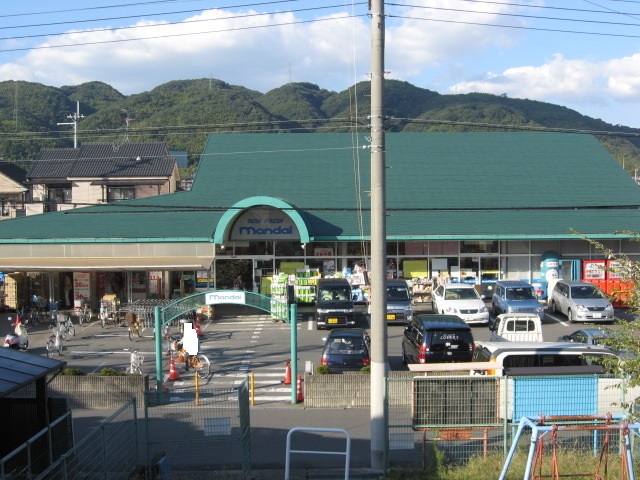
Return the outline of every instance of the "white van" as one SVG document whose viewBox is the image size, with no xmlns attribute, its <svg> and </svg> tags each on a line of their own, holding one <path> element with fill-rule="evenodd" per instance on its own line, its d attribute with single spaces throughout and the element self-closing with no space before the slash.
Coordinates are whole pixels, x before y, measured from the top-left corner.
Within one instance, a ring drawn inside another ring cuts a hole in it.
<svg viewBox="0 0 640 480">
<path fill-rule="evenodd" d="M 487 371 L 487 375 L 504 376 L 529 375 L 561 375 L 592 374 L 605 373 L 605 368 L 597 361 L 605 356 L 617 357 L 613 351 L 605 347 L 592 345 L 563 342 L 487 342 L 477 341 L 475 347 L 472 358 L 472 362 L 494 362 L 502 367 L 494 371 Z M 472 374 L 484 374 L 484 371 L 476 371 Z"/>
<path fill-rule="evenodd" d="M 513 342 L 543 342 L 542 328 L 540 319 L 537 314 L 525 313 L 507 313 L 498 315 L 490 328 L 491 334 L 490 338 L 492 342 L 500 342 L 504 341 Z"/>
</svg>

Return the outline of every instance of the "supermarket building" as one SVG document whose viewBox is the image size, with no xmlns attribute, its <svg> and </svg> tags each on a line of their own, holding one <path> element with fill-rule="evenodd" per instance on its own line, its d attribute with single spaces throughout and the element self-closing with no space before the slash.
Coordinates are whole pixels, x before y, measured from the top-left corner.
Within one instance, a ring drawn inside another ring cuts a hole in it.
<svg viewBox="0 0 640 480">
<path fill-rule="evenodd" d="M 64 276 L 74 277 L 75 298 L 99 298 L 106 293 L 117 293 L 125 303 L 145 298 L 168 298 L 189 293 L 195 289 L 228 288 L 237 272 L 247 284 L 268 294 L 269 277 L 275 273 L 309 269 L 321 275 L 354 273 L 354 284 L 366 283 L 370 232 L 370 156 L 365 135 L 328 133 L 324 134 L 231 134 L 209 135 L 191 191 L 7 220 L 0 225 L 0 272 L 4 272 L 6 301 L 9 305 L 25 303 L 36 293 L 55 299 L 62 293 Z M 637 185 L 591 135 L 570 133 L 394 133 L 386 134 L 387 276 L 414 279 L 417 294 L 426 289 L 433 278 L 480 283 L 502 278 L 544 283 L 545 270 L 554 265 L 563 278 L 581 278 L 584 260 L 603 258 L 578 232 L 634 259 L 640 258 L 640 246 L 627 231 L 640 231 L 640 192 Z M 6 280 L 16 279 L 10 289 Z"/>
</svg>

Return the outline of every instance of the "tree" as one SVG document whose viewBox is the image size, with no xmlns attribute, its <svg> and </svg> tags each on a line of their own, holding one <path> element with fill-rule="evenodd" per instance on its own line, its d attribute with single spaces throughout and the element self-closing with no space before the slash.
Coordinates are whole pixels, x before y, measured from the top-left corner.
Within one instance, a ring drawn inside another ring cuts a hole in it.
<svg viewBox="0 0 640 480">
<path fill-rule="evenodd" d="M 617 352 L 620 352 L 621 360 L 607 365 L 615 372 L 625 378 L 627 387 L 640 386 L 640 321 L 636 320 L 627 321 L 617 320 L 616 324 L 621 328 L 615 329 L 606 329 L 609 334 L 601 343 Z M 627 255 L 614 252 L 599 242 L 573 231 L 577 235 L 587 241 L 596 248 L 596 250 L 609 260 L 614 260 L 618 264 L 611 270 L 621 277 L 624 288 L 612 293 L 622 296 L 633 314 L 640 315 L 640 262 L 630 259 Z M 633 241 L 640 241 L 640 233 L 628 231 L 615 232 L 631 236 Z"/>
</svg>

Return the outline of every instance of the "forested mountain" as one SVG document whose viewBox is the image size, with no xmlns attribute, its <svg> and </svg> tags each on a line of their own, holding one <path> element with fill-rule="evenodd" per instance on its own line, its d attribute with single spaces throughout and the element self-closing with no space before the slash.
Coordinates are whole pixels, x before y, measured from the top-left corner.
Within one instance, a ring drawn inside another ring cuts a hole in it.
<svg viewBox="0 0 640 480">
<path fill-rule="evenodd" d="M 42 147 L 73 147 L 73 130 L 71 125 L 57 125 L 72 122 L 68 117 L 76 111 L 76 102 L 80 102 L 80 112 L 84 116 L 77 124 L 78 142 L 166 141 L 170 149 L 187 151 L 192 162 L 196 163 L 209 133 L 240 132 L 303 132 L 346 131 L 357 122 L 363 128 L 367 127 L 370 108 L 370 83 L 365 81 L 341 92 L 328 91 L 310 83 L 290 83 L 263 94 L 259 92 L 213 79 L 172 81 L 140 94 L 125 96 L 107 84 L 95 82 L 57 88 L 21 81 L 0 81 L 0 158 L 28 165 Z M 385 85 L 385 109 L 388 131 L 469 131 L 508 130 L 525 127 L 627 133 L 640 133 L 640 130 L 607 123 L 555 104 L 483 94 L 444 95 L 400 81 L 386 80 Z M 640 138 L 601 134 L 598 138 L 629 172 L 640 165 Z"/>
</svg>

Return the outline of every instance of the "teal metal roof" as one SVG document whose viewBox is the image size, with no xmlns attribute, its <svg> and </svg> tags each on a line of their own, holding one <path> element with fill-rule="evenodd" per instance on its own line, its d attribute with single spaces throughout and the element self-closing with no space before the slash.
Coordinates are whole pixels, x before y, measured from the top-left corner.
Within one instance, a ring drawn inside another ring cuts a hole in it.
<svg viewBox="0 0 640 480">
<path fill-rule="evenodd" d="M 554 238 L 576 238 L 569 232 L 571 228 L 595 238 L 611 238 L 620 230 L 640 230 L 640 189 L 598 142 L 590 135 L 557 133 L 392 133 L 386 135 L 387 233 L 389 240 Z M 247 198 L 260 197 L 282 200 L 297 210 L 306 223 L 311 240 L 340 240 L 368 238 L 370 229 L 370 155 L 364 134 L 358 137 L 347 134 L 225 134 L 209 136 L 191 191 L 0 222 L 0 243 L 48 242 L 212 241 L 219 221 L 228 209 Z"/>
</svg>

